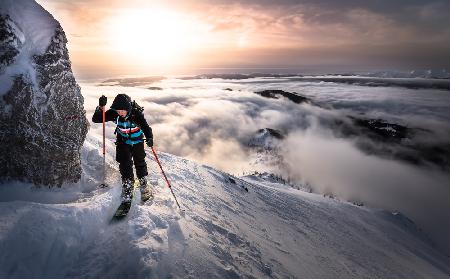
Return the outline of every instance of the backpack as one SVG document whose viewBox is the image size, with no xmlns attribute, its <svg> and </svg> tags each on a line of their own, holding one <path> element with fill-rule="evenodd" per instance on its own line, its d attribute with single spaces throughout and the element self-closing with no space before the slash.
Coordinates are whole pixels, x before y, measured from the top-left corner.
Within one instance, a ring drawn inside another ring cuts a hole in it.
<svg viewBox="0 0 450 279">
<path fill-rule="evenodd" d="M 141 106 L 137 104 L 135 100 L 134 99 L 131 103 L 132 108 L 132 112 L 134 110 L 141 113 L 144 111 L 144 107 L 141 107 Z"/>
</svg>

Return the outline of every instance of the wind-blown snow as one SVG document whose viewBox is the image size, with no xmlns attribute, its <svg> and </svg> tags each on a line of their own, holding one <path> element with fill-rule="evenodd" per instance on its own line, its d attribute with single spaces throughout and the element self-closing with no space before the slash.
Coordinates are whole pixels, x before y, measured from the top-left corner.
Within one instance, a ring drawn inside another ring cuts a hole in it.
<svg viewBox="0 0 450 279">
<path fill-rule="evenodd" d="M 27 0 L 2 0 L 0 4 L 0 14 L 9 15 L 16 30 L 20 30 L 19 34 L 22 45 L 19 53 L 15 59 L 14 63 L 6 68 L 5 72 L 0 73 L 0 95 L 4 94 L 9 90 L 12 85 L 13 77 L 23 74 L 37 87 L 36 76 L 36 71 L 34 67 L 30 62 L 34 55 L 40 55 L 44 54 L 54 34 L 58 23 L 51 14 L 41 7 L 35 1 Z"/>
<path fill-rule="evenodd" d="M 158 153 L 161 161 L 185 213 L 179 211 L 157 168 L 151 153 L 147 151 L 147 158 L 156 195 L 152 205 L 134 204 L 128 217 L 121 222 L 109 223 L 119 203 L 120 190 L 118 170 L 113 158 L 113 144 L 108 141 L 108 177 L 111 187 L 106 189 L 96 189 L 101 174 L 101 134 L 92 129 L 83 148 L 83 177 L 79 183 L 58 189 L 36 189 L 27 184 L 3 185 L 0 189 L 0 278 L 236 278 L 240 277 L 261 278 L 448 278 L 450 274 L 450 259 L 436 250 L 424 234 L 406 217 L 386 211 L 362 207 L 294 189 L 288 186 L 251 176 L 238 179 L 216 169 L 165 153 Z"/>
<path fill-rule="evenodd" d="M 2 4 L 0 6 L 0 12 L 9 15 L 13 21 L 17 23 L 20 22 L 19 28 L 23 31 L 24 37 L 25 47 L 32 51 L 32 55 L 38 55 L 43 54 L 46 50 L 54 33 L 55 28 L 57 27 L 57 23 L 53 16 L 34 1 L 28 0 L 2 0 Z"/>
</svg>

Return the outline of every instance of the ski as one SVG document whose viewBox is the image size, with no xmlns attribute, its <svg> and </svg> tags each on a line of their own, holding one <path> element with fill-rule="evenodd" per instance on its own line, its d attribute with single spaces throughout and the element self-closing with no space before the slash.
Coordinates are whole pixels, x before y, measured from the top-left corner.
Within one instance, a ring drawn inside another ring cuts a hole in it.
<svg viewBox="0 0 450 279">
<path fill-rule="evenodd" d="M 139 182 L 135 181 L 132 191 L 133 192 L 133 196 L 130 202 L 123 202 L 120 204 L 113 217 L 113 220 L 120 220 L 126 217 L 129 212 L 131 208 L 133 199 L 135 195 L 134 194 L 134 193 L 136 186 L 138 183 Z"/>
<path fill-rule="evenodd" d="M 152 194 L 152 196 L 144 200 L 145 199 L 141 199 L 141 205 L 149 206 L 153 204 L 154 197 Z"/>
<path fill-rule="evenodd" d="M 141 191 L 141 205 L 144 205 L 147 201 L 152 200 L 153 200 L 154 196 L 153 191 L 151 190 L 146 193 L 142 193 Z"/>
<path fill-rule="evenodd" d="M 156 197 L 152 194 L 154 193 L 151 193 L 147 195 L 142 195 L 142 192 L 141 194 L 141 205 L 151 205 L 153 203 L 153 199 Z"/>
<path fill-rule="evenodd" d="M 122 219 L 127 216 L 128 213 L 131 207 L 132 202 L 122 202 L 116 211 L 113 218 L 116 220 L 118 220 Z"/>
</svg>

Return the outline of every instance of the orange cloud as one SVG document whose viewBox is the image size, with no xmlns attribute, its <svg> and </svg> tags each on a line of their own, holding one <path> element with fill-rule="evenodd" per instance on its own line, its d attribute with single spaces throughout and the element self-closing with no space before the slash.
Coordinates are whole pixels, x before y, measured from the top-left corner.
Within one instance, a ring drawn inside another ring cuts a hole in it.
<svg viewBox="0 0 450 279">
<path fill-rule="evenodd" d="M 159 60 L 174 59 L 166 50 L 175 46 L 183 50 L 173 66 L 182 67 L 203 67 L 233 65 L 237 67 L 249 65 L 275 66 L 282 65 L 296 66 L 333 64 L 370 66 L 370 64 L 404 67 L 411 65 L 430 67 L 436 67 L 450 61 L 450 54 L 441 50 L 450 44 L 450 21 L 450 9 L 444 10 L 448 5 L 439 0 L 433 0 L 424 4 L 417 0 L 411 0 L 407 6 L 387 1 L 382 6 L 354 0 L 347 0 L 339 4 L 330 0 L 314 1 L 310 0 L 296 1 L 249 1 L 232 2 L 216 0 L 212 1 L 146 1 L 142 0 L 118 1 L 95 0 L 91 1 L 47 1 L 43 4 L 62 24 L 67 34 L 74 67 L 88 69 L 90 65 L 121 68 L 128 72 L 134 68 L 142 70 L 142 64 L 151 64 L 153 70 L 168 63 L 154 59 L 132 59 L 126 57 L 127 52 L 118 53 L 111 37 L 115 36 L 111 29 L 111 23 L 116 18 L 133 10 L 147 11 L 162 10 L 190 19 L 179 23 L 180 29 L 190 26 L 189 30 L 168 41 L 163 31 L 153 38 L 159 46 L 151 45 L 151 41 L 144 42 Z M 160 28 L 167 28 L 168 23 L 161 18 Z M 133 43 L 129 43 L 130 52 L 135 51 Z M 169 44 L 166 48 L 160 43 L 165 40 Z M 141 49 L 136 58 L 146 52 Z M 140 46 L 144 40 L 136 40 Z M 140 36 L 138 32 L 132 36 Z"/>
</svg>

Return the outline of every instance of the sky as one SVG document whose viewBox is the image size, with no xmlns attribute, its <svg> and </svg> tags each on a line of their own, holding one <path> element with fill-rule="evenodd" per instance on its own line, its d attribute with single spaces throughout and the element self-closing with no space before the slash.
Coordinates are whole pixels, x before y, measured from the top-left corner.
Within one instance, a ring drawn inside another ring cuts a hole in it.
<svg viewBox="0 0 450 279">
<path fill-rule="evenodd" d="M 107 0 L 78 1 L 60 0 L 38 0 L 62 25 L 68 37 L 68 47 L 76 76 L 86 77 L 100 75 L 190 74 L 194 73 L 235 71 L 239 69 L 253 72 L 263 69 L 288 72 L 305 71 L 333 72 L 371 70 L 448 69 L 450 64 L 450 0 L 421 1 L 417 0 L 379 0 L 367 1 L 347 0 L 337 1 L 333 0 L 225 1 L 220 0 L 204 1 L 154 1 L 132 0 L 127 1 Z"/>
</svg>

